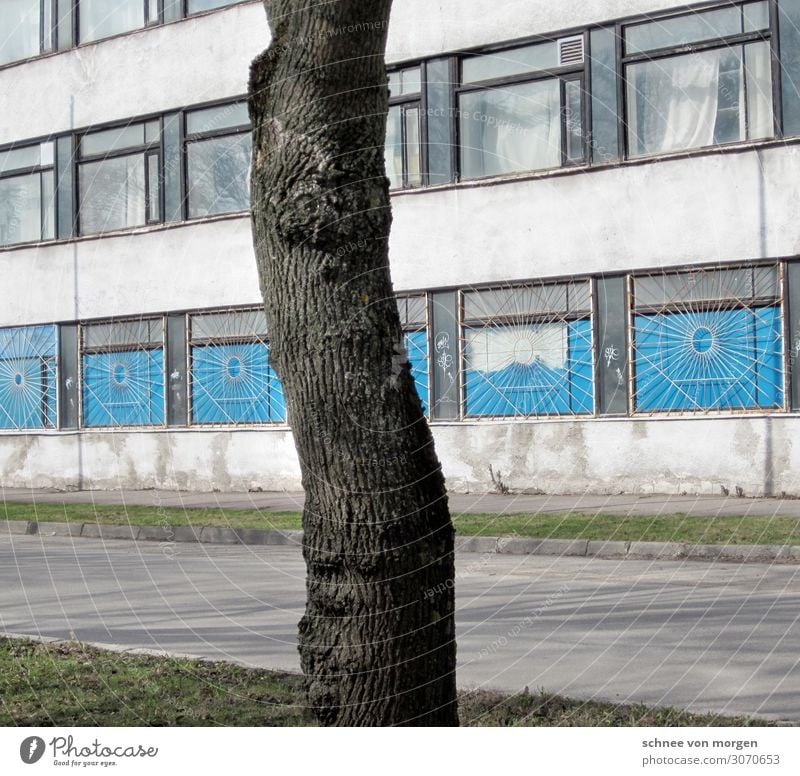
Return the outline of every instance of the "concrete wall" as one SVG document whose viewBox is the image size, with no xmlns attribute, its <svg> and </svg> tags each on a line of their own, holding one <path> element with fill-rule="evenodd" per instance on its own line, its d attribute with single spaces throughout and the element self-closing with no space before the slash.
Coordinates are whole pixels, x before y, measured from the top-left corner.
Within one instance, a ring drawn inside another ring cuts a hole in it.
<svg viewBox="0 0 800 776">
<path fill-rule="evenodd" d="M 797 255 L 800 251 L 800 146 L 773 144 L 761 148 L 625 165 L 612 169 L 527 176 L 497 184 L 470 184 L 396 195 L 390 251 L 396 288 L 403 290 L 703 262 Z M 435 426 L 435 434 L 451 489 L 488 490 L 488 464 L 501 471 L 511 488 L 553 492 L 661 492 L 718 493 L 721 485 L 751 495 L 800 491 L 796 477 L 800 456 L 793 444 L 800 418 L 787 416 L 751 415 L 707 418 L 474 422 Z M 268 33 L 261 2 L 253 2 L 0 70 L 0 144 L 245 93 L 249 60 L 265 45 Z M 33 247 L 0 249 L 0 326 L 254 303 L 259 296 L 248 218 L 237 217 Z M 289 431 L 285 430 L 191 430 L 0 434 L 0 483 L 7 486 L 216 488 L 237 490 L 299 488 L 299 469 Z M 483 0 L 405 0 L 395 3 L 389 38 L 389 60 L 394 62 L 676 6 L 676 0 L 609 0 L 601 5 L 575 0 L 507 0 L 488 9 Z M 48 99 L 30 99 L 45 91 Z"/>
<path fill-rule="evenodd" d="M 449 488 L 457 493 L 490 491 L 489 464 L 514 491 L 535 490 L 551 494 L 589 493 L 606 494 L 624 493 L 719 494 L 723 486 L 733 493 L 738 485 L 747 496 L 800 494 L 800 417 L 749 416 L 723 418 L 645 419 L 438 424 L 433 429 Z M 224 431 L 127 431 L 9 435 L 0 437 L 0 481 L 4 487 L 51 487 L 65 489 L 165 488 L 169 489 L 243 491 L 260 486 L 265 490 L 299 490 L 300 474 L 291 434 L 285 429 Z"/>
</svg>

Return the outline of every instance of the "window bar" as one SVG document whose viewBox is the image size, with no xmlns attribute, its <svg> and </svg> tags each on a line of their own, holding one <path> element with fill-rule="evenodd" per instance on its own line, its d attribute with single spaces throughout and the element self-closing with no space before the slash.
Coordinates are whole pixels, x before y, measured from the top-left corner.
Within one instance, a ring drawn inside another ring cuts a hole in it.
<svg viewBox="0 0 800 776">
<path fill-rule="evenodd" d="M 773 116 L 773 134 L 775 138 L 783 138 L 783 121 L 782 110 L 783 106 L 782 93 L 782 78 L 779 46 L 778 13 L 778 0 L 769 0 L 769 13 L 770 25 L 769 29 L 770 37 L 769 43 L 770 47 L 772 90 Z"/>
</svg>

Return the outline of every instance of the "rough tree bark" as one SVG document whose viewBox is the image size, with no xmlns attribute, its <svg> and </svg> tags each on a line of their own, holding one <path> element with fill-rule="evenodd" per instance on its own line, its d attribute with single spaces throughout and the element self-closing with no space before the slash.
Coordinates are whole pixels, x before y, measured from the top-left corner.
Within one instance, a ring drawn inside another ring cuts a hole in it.
<svg viewBox="0 0 800 776">
<path fill-rule="evenodd" d="M 391 0 L 335 0 L 311 5 L 304 0 L 264 0 L 274 40 L 251 66 L 249 105 L 253 124 L 252 210 L 255 246 L 270 335 L 272 361 L 282 382 L 300 461 L 306 500 L 303 518 L 307 572 L 307 607 L 300 624 L 300 653 L 309 701 L 321 723 L 331 725 L 456 725 L 453 534 L 442 473 L 410 372 L 387 261 L 391 213 L 383 156 L 388 97 L 384 55 Z"/>
</svg>

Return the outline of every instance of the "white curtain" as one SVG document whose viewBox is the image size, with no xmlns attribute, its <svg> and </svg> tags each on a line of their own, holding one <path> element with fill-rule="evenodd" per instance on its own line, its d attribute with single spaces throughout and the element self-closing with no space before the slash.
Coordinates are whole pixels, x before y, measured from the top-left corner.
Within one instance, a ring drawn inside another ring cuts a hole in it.
<svg viewBox="0 0 800 776">
<path fill-rule="evenodd" d="M 464 177 L 478 177 L 557 167 L 561 162 L 561 110 L 559 82 L 555 78 L 544 81 L 466 94 L 461 101 L 462 153 Z"/>
<path fill-rule="evenodd" d="M 745 47 L 745 70 L 747 81 L 748 139 L 758 139 L 772 137 L 774 132 L 772 95 L 771 64 L 769 43 L 764 41 L 750 44 Z M 742 138 L 746 137 L 742 132 Z"/>
<path fill-rule="evenodd" d="M 0 179 L 0 245 L 40 240 L 42 236 L 41 219 L 41 189 L 40 174 L 36 174 Z"/>
<path fill-rule="evenodd" d="M 668 58 L 630 66 L 628 72 L 628 104 L 632 155 L 664 153 L 701 147 L 713 144 L 718 107 L 720 59 L 723 50 L 712 50 L 688 55 Z"/>
</svg>

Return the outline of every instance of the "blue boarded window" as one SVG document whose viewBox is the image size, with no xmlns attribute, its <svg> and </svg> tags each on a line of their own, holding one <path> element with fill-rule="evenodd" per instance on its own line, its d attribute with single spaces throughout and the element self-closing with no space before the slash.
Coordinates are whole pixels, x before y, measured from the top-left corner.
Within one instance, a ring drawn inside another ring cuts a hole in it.
<svg viewBox="0 0 800 776">
<path fill-rule="evenodd" d="M 4 329 L 0 331 L 0 429 L 31 429 L 54 428 L 57 423 L 56 382 L 56 364 L 57 342 L 55 326 L 48 325 Z"/>
<path fill-rule="evenodd" d="M 269 346 L 266 340 L 266 323 L 262 310 L 192 315 L 191 326 L 192 345 L 191 350 L 192 423 L 201 424 L 245 424 L 286 422 L 286 409 L 282 386 L 269 360 Z"/>
<path fill-rule="evenodd" d="M 127 322 L 89 325 L 82 328 L 82 403 L 83 423 L 84 427 L 106 427 L 164 425 L 165 419 L 163 323 L 160 318 Z"/>
<path fill-rule="evenodd" d="M 777 266 L 734 270 L 712 270 L 639 278 L 634 281 L 634 300 L 637 310 L 634 321 L 635 408 L 643 412 L 700 411 L 783 407 L 784 395 L 782 321 Z"/>
<path fill-rule="evenodd" d="M 404 342 L 417 392 L 422 403 L 424 415 L 428 416 L 430 394 L 428 333 L 427 328 L 427 297 L 424 295 L 400 296 L 397 301 L 402 324 L 404 328 Z"/>
<path fill-rule="evenodd" d="M 568 283 L 531 285 L 502 289 L 466 292 L 462 295 L 464 366 L 463 382 L 465 416 L 470 417 L 529 417 L 551 415 L 587 414 L 593 412 L 593 358 L 590 287 L 587 280 Z"/>
</svg>

